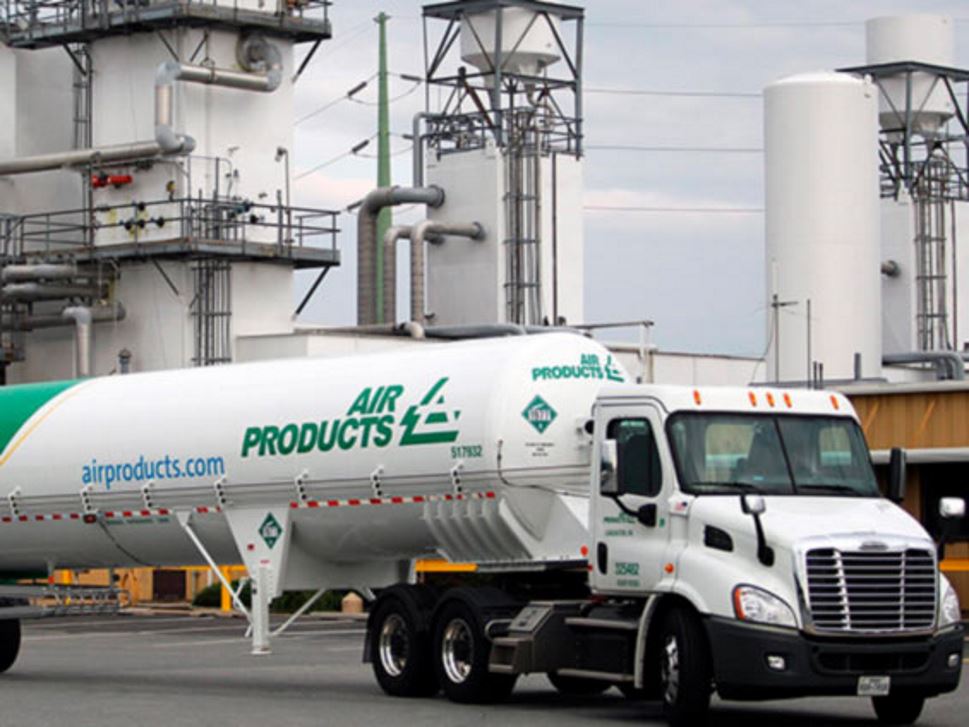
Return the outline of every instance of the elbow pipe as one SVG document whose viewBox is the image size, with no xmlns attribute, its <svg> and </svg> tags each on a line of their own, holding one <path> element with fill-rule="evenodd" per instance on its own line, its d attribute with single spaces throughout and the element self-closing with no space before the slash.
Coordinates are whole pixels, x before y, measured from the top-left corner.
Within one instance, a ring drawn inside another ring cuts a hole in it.
<svg viewBox="0 0 969 727">
<path fill-rule="evenodd" d="M 0 330 L 26 332 L 41 329 L 64 327 L 73 323 L 73 318 L 66 316 L 63 312 L 59 314 L 19 316 L 11 314 L 4 314 L 0 320 Z M 126 310 L 121 303 L 110 305 L 100 306 L 89 309 L 92 316 L 92 323 L 115 322 L 124 320 L 126 316 Z"/>
<path fill-rule="evenodd" d="M 377 218 L 383 208 L 405 204 L 424 204 L 433 208 L 440 207 L 444 202 L 446 193 L 438 186 L 409 188 L 393 186 L 374 189 L 363 199 L 358 212 L 357 246 L 358 278 L 357 293 L 358 315 L 358 325 L 370 325 L 378 322 L 377 318 L 380 311 L 376 311 L 376 278 Z M 396 266 L 394 265 L 391 280 L 396 274 Z"/>
<path fill-rule="evenodd" d="M 479 223 L 455 224 L 426 220 L 414 226 L 411 237 L 411 319 L 419 323 L 425 323 L 425 260 L 424 245 L 425 241 L 433 241 L 436 245 L 444 242 L 439 236 L 453 236 L 462 237 L 477 241 L 484 237 L 484 229 Z"/>
<path fill-rule="evenodd" d="M 75 324 L 76 335 L 75 348 L 76 357 L 75 366 L 75 378 L 86 378 L 91 375 L 92 363 L 91 330 L 93 319 L 91 311 L 88 307 L 80 306 L 64 308 L 61 315 Z"/>
<path fill-rule="evenodd" d="M 920 363 L 929 363 L 934 366 L 937 380 L 955 380 L 962 381 L 966 379 L 965 364 L 961 355 L 951 351 L 918 351 L 916 352 L 884 355 L 882 360 L 885 365 Z"/>
</svg>

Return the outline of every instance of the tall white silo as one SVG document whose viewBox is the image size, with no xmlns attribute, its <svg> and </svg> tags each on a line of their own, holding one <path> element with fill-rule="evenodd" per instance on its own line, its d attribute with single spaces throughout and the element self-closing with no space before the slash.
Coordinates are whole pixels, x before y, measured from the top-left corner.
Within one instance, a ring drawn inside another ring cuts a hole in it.
<svg viewBox="0 0 969 727">
<path fill-rule="evenodd" d="M 832 71 L 790 76 L 765 88 L 766 199 L 766 261 L 769 322 L 768 379 L 792 382 L 809 381 L 814 362 L 822 364 L 825 380 L 854 378 L 859 355 L 861 377 L 873 377 L 881 374 L 882 353 L 880 287 L 877 89 L 868 81 Z"/>
</svg>

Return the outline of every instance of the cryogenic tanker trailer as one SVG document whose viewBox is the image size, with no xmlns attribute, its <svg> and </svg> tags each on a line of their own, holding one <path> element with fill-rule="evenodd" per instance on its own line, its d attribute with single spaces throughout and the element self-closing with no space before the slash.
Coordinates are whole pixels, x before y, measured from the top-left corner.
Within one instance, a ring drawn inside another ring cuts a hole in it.
<svg viewBox="0 0 969 727">
<path fill-rule="evenodd" d="M 0 521 L 0 571 L 7 577 L 62 568 L 244 562 L 253 580 L 253 649 L 267 649 L 268 601 L 286 589 L 354 588 L 371 598 L 365 653 L 383 690 L 398 697 L 444 693 L 455 701 L 484 702 L 508 695 L 520 673 L 545 673 L 561 692 L 594 693 L 616 685 L 630 697 L 661 699 L 670 722 L 689 725 L 702 718 L 713 690 L 729 700 L 815 695 L 869 696 L 883 722 L 913 722 L 926 698 L 957 688 L 962 663 L 963 631 L 956 592 L 938 571 L 937 543 L 898 505 L 905 476 L 899 452 L 886 498 L 880 494 L 860 427 L 848 401 L 839 394 L 808 390 L 687 388 L 632 384 L 608 351 L 581 335 L 548 334 L 462 343 L 431 343 L 390 353 L 338 359 L 293 360 L 12 387 L 0 390 L 0 491 L 8 505 Z M 10 667 L 19 649 L 19 619 L 35 612 L 14 599 L 0 615 L 0 666 Z M 412 563 L 430 555 L 466 564 L 443 583 L 415 583 Z M 961 518 L 965 502 L 945 499 L 941 514 Z"/>
</svg>

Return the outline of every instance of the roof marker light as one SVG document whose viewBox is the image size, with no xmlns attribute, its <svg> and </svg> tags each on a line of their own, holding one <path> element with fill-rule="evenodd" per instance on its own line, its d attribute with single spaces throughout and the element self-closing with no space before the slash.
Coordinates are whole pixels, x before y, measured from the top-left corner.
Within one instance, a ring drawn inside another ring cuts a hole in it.
<svg viewBox="0 0 969 727">
<path fill-rule="evenodd" d="M 832 394 L 830 397 L 830 400 L 833 407 L 836 411 L 840 410 L 840 406 L 838 401 L 837 396 Z"/>
<path fill-rule="evenodd" d="M 695 389 L 693 392 L 693 397 L 695 402 L 698 406 L 702 404 L 702 399 L 699 390 Z"/>
<path fill-rule="evenodd" d="M 775 405 L 775 400 L 773 395 L 771 392 L 767 392 L 766 396 L 768 404 L 772 409 Z"/>
<path fill-rule="evenodd" d="M 750 402 L 752 406 L 756 407 L 757 405 L 757 398 L 755 393 L 751 391 L 749 392 L 748 393 L 748 397 Z"/>
<path fill-rule="evenodd" d="M 785 404 L 788 408 L 792 408 L 792 401 L 791 397 L 789 393 L 785 392 L 783 395 L 783 399 Z"/>
</svg>

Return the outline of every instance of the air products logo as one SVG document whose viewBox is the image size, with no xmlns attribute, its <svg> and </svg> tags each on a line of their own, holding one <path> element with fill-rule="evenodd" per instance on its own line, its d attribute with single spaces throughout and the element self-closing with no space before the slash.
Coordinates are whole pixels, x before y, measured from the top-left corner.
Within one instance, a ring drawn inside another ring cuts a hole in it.
<svg viewBox="0 0 969 727">
<path fill-rule="evenodd" d="M 461 411 L 447 409 L 444 391 L 449 378 L 441 377 L 398 417 L 402 402 L 406 397 L 405 386 L 389 385 L 365 388 L 357 394 L 343 418 L 248 427 L 244 433 L 241 457 L 287 456 L 294 454 L 306 454 L 314 451 L 327 452 L 334 449 L 345 450 L 388 447 L 396 440 L 400 447 L 454 442 L 460 434 L 456 426 Z"/>
<path fill-rule="evenodd" d="M 523 418 L 540 434 L 544 433 L 557 416 L 557 412 L 540 396 L 536 395 L 522 413 Z"/>
</svg>

